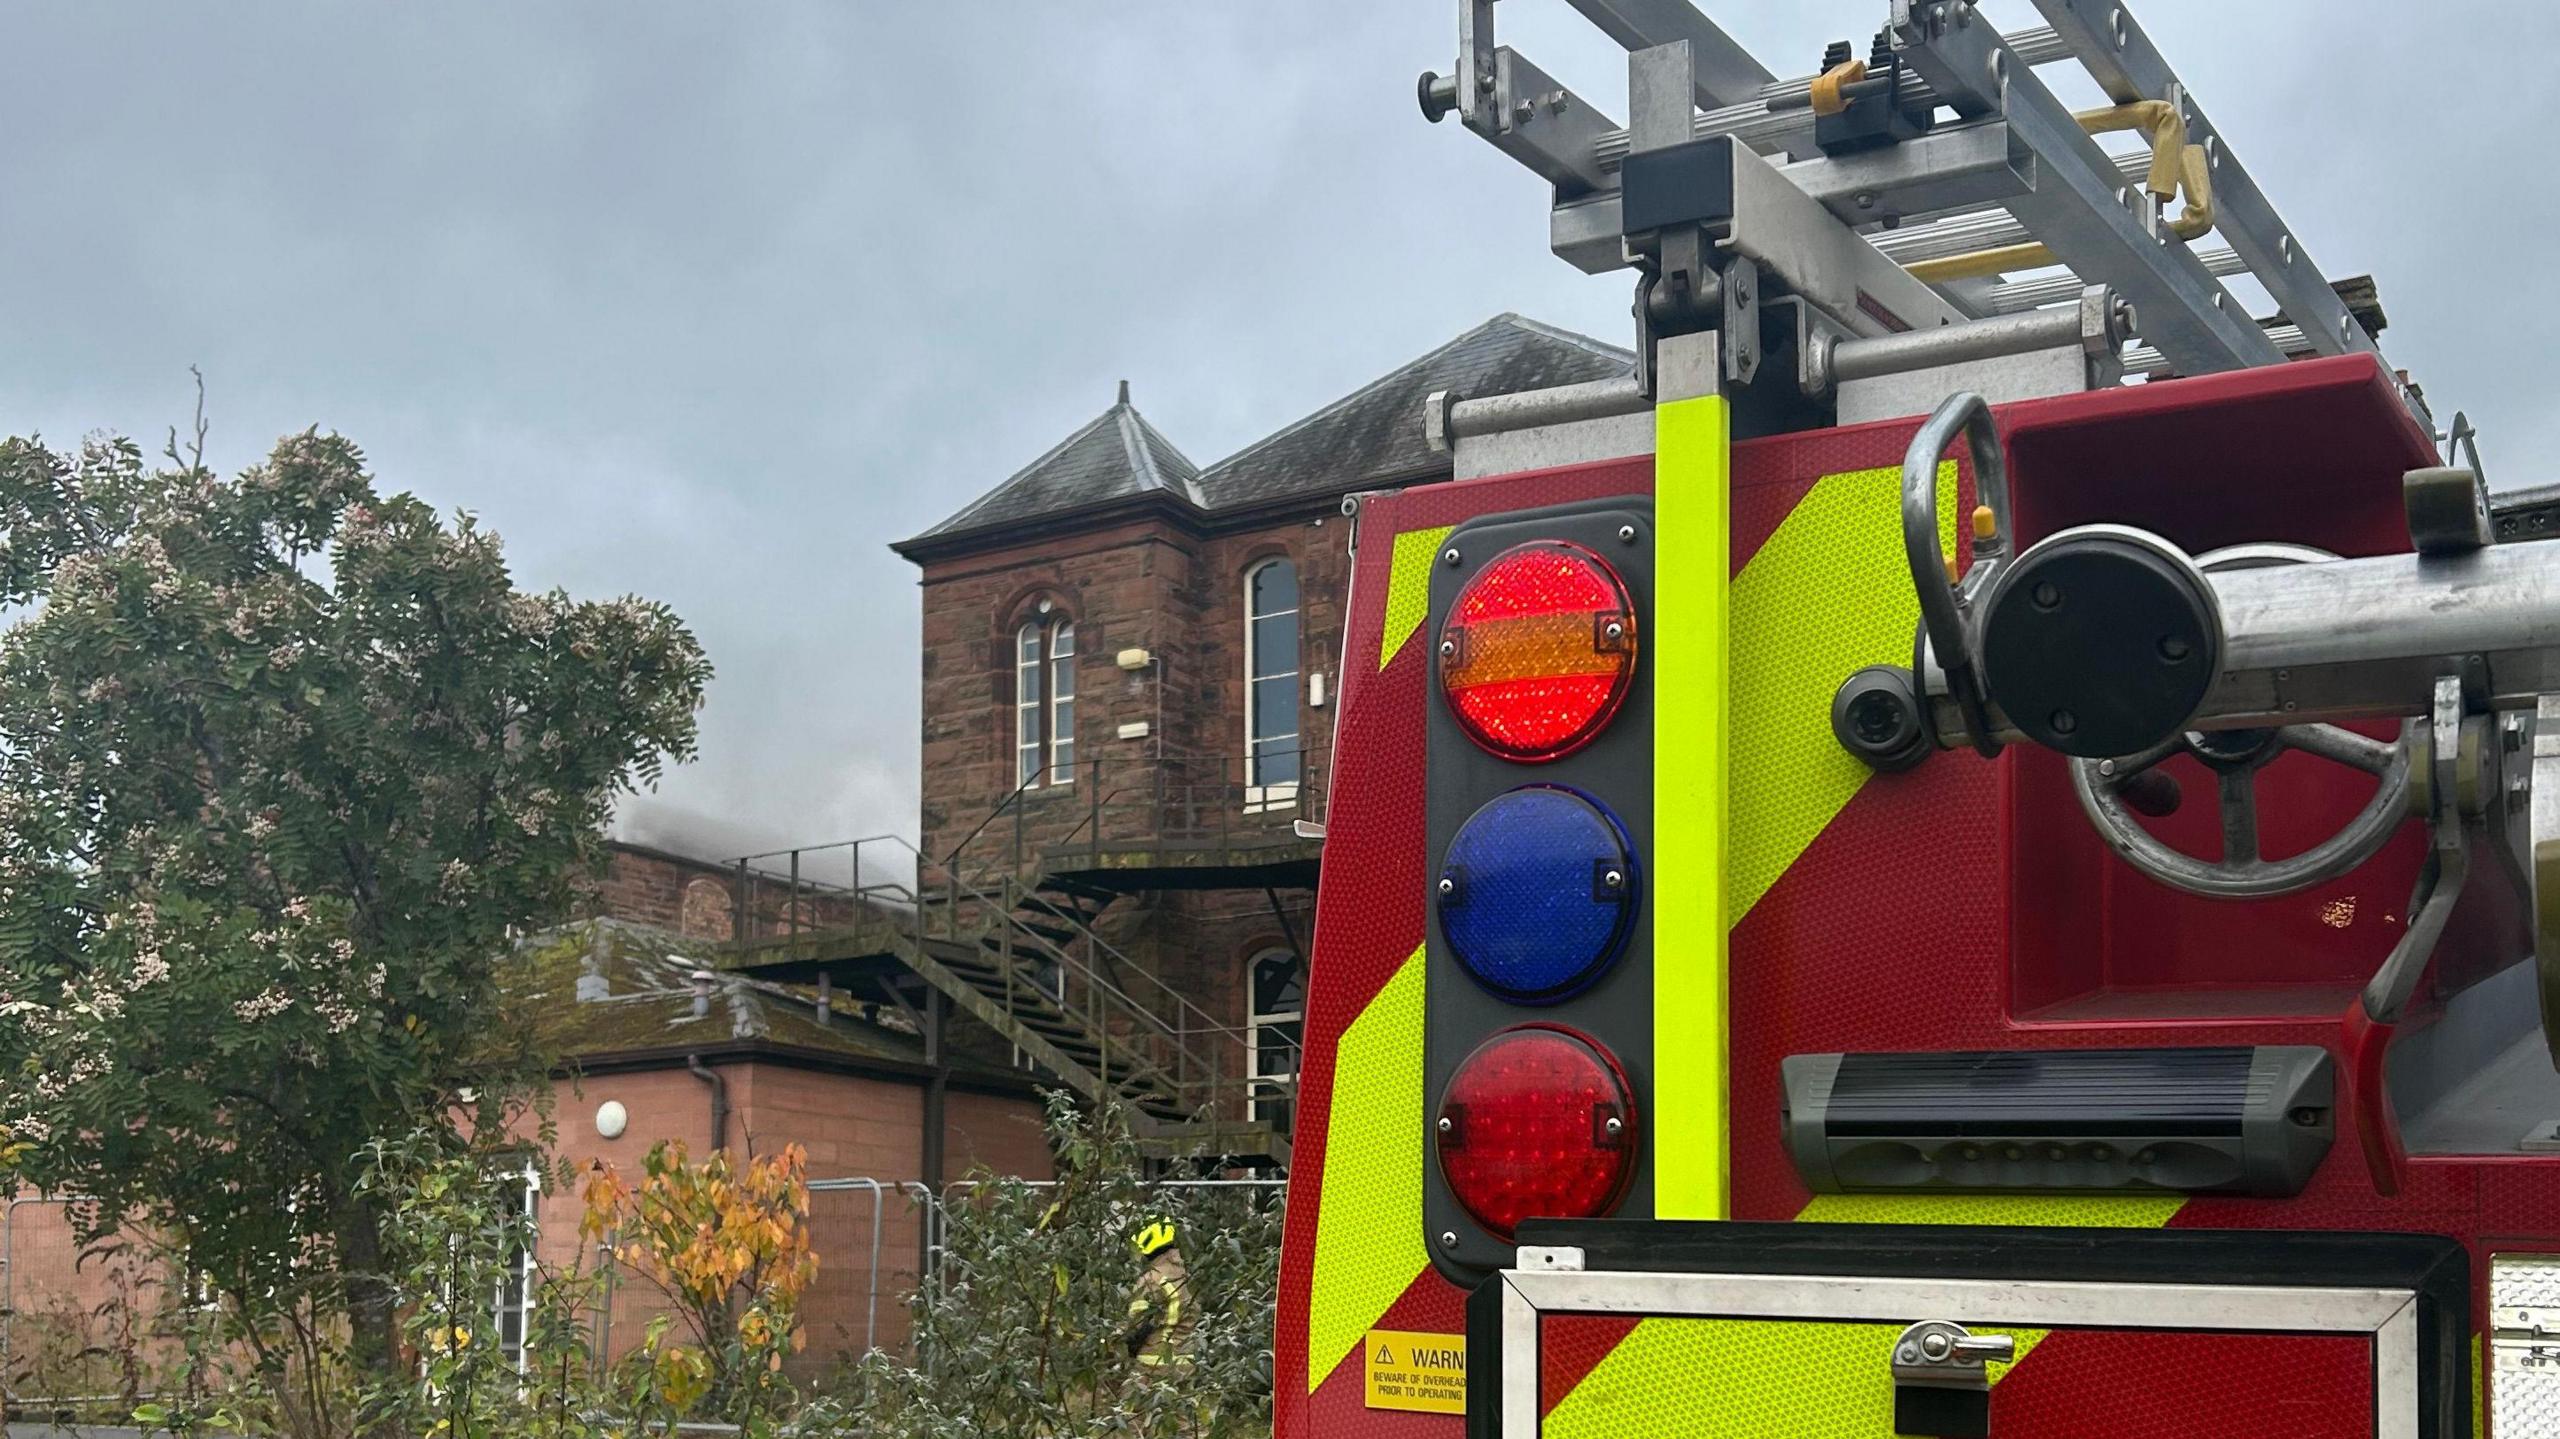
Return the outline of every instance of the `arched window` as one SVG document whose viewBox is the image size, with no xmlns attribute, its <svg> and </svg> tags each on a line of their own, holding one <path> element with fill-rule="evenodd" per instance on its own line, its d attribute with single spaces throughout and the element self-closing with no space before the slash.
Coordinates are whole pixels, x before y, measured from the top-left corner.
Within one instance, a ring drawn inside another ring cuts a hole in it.
<svg viewBox="0 0 2560 1439">
<path fill-rule="evenodd" d="M 1289 949 L 1277 948 L 1257 953 L 1249 963 L 1248 986 L 1250 1002 L 1249 1033 L 1252 1045 L 1252 1071 L 1249 1110 L 1251 1120 L 1270 1123 L 1284 1133 L 1290 1128 L 1293 1095 L 1303 1041 L 1306 973 L 1300 956 Z"/>
<path fill-rule="evenodd" d="M 1022 624 L 1015 639 L 1015 698 L 1016 784 L 1023 787 L 1073 784 L 1075 760 L 1075 630 L 1072 620 L 1035 618 Z"/>
<path fill-rule="evenodd" d="M 1298 691 L 1300 663 L 1299 591 L 1296 569 L 1287 559 L 1272 559 L 1251 568 L 1245 579 L 1246 645 L 1246 801 L 1249 808 L 1293 803 L 1301 774 Z"/>
</svg>

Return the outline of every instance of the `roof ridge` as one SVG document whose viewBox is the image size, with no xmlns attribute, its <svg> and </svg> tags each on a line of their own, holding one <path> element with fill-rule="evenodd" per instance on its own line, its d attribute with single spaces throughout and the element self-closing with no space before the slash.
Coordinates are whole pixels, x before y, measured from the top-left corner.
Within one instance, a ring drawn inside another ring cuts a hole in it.
<svg viewBox="0 0 2560 1439">
<path fill-rule="evenodd" d="M 1383 387 L 1412 370 L 1500 325 L 1509 324 L 1572 340 L 1587 348 L 1599 343 L 1529 321 L 1514 312 L 1503 312 L 1400 364 L 1316 410 L 1202 469 L 1203 477 L 1213 475 L 1347 407 L 1364 396 Z M 1609 357 L 1632 361 L 1631 353 Z"/>
<path fill-rule="evenodd" d="M 1131 446 L 1142 460 L 1147 474 L 1154 478 L 1159 486 L 1180 494 L 1194 504 L 1206 508 L 1206 501 L 1196 482 L 1200 467 L 1131 404 L 1127 409 L 1135 428 Z M 1159 443 L 1191 472 L 1175 481 L 1165 478 L 1146 442 L 1150 438 Z"/>
<path fill-rule="evenodd" d="M 1504 312 L 1497 320 L 1586 350 L 1601 357 L 1633 363 L 1634 352 L 1595 338 L 1532 319 L 1513 312 Z"/>
<path fill-rule="evenodd" d="M 950 530 L 1006 492 L 1018 481 L 1045 465 L 1078 442 L 1090 436 L 1106 422 L 1113 420 L 1119 407 L 1115 405 L 1074 431 L 1030 462 L 1022 466 L 968 504 L 923 533 L 927 535 Z"/>
</svg>

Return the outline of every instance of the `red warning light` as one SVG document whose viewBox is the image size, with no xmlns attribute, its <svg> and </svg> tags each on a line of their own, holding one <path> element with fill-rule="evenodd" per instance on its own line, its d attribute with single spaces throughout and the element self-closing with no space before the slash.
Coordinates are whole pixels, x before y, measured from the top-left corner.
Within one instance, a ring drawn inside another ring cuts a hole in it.
<svg viewBox="0 0 2560 1439">
<path fill-rule="evenodd" d="M 1439 1160 L 1451 1194 L 1481 1226 L 1507 1243 L 1525 1218 L 1598 1218 L 1614 1210 L 1628 1188 L 1637 1160 L 1636 1119 L 1627 1081 L 1613 1057 L 1584 1037 L 1561 1028 L 1535 1025 L 1507 1029 L 1489 1038 L 1458 1066 L 1443 1096 L 1435 1127 Z"/>
<path fill-rule="evenodd" d="M 1616 713 L 1632 684 L 1637 654 L 1636 620 L 1626 589 L 1616 572 L 1588 549 L 1558 540 L 1519 545 L 1498 555 L 1466 583 L 1443 623 L 1438 665 L 1445 698 L 1462 729 L 1482 748 L 1509 759 L 1540 763 L 1570 754 L 1596 737 Z"/>
</svg>

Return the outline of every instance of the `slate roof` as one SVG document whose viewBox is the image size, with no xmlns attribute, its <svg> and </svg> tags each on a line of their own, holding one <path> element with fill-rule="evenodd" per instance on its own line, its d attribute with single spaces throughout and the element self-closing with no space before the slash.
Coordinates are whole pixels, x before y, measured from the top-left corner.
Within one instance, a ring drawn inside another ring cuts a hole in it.
<svg viewBox="0 0 2560 1439">
<path fill-rule="evenodd" d="M 1423 402 L 1430 393 L 1443 389 L 1474 399 L 1631 374 L 1634 356 L 1626 350 L 1505 312 L 1201 472 L 1199 483 L 1214 510 L 1358 489 L 1384 481 L 1406 481 L 1448 470 L 1448 457 L 1430 451 L 1423 430 Z"/>
<path fill-rule="evenodd" d="M 910 540 L 908 544 L 1004 526 L 1031 518 L 1151 494 L 1197 508 L 1205 506 L 1196 482 L 1200 469 L 1134 409 L 1124 380 L 1116 404 L 971 504 Z"/>
<path fill-rule="evenodd" d="M 1125 381 L 1117 405 L 963 510 L 894 548 L 909 555 L 962 538 L 1152 495 L 1197 518 L 1431 478 L 1449 471 L 1448 457 L 1429 450 L 1422 428 L 1423 401 L 1434 390 L 1481 397 L 1622 376 L 1633 371 L 1631 352 L 1506 311 L 1201 471 L 1129 406 Z"/>
</svg>

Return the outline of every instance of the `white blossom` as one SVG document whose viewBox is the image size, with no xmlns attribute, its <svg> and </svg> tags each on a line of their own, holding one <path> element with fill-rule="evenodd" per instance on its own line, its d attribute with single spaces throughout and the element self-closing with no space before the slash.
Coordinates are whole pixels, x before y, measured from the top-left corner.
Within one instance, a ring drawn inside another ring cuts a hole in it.
<svg viewBox="0 0 2560 1439">
<path fill-rule="evenodd" d="M 245 1023 L 258 1023 L 282 1013 L 292 1006 L 292 998 L 279 987 L 271 987 L 258 996 L 235 1003 L 233 1007 L 236 1016 Z"/>
</svg>

